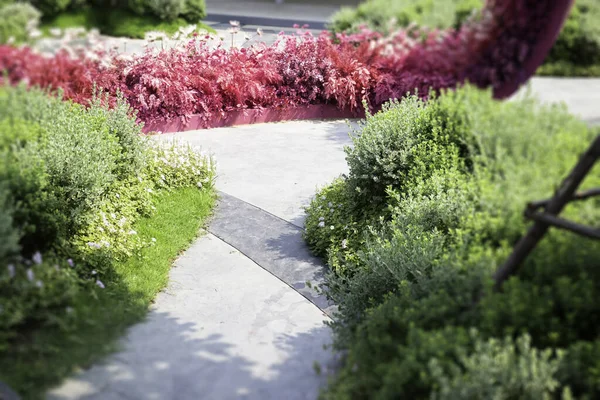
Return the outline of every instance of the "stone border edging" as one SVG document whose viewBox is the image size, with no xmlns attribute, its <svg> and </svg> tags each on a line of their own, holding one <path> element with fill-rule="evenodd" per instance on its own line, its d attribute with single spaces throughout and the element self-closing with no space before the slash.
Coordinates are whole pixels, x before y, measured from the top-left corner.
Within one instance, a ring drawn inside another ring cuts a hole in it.
<svg viewBox="0 0 600 400">
<path fill-rule="evenodd" d="M 295 225 L 226 193 L 219 192 L 219 198 L 213 217 L 208 226 L 207 231 L 239 251 L 259 266 L 285 283 L 312 303 L 331 318 L 336 310 L 335 305 L 328 301 L 325 295 L 318 293 L 313 287 L 321 287 L 324 283 L 324 275 L 326 268 L 321 260 L 311 254 L 302 236 L 303 230 Z"/>
<path fill-rule="evenodd" d="M 170 121 L 157 123 L 150 123 L 144 126 L 143 131 L 145 133 L 155 132 L 164 133 L 173 133 L 194 130 L 264 123 L 303 120 L 336 119 L 361 118 L 364 117 L 364 112 L 359 111 L 355 112 L 347 109 L 340 109 L 336 106 L 331 104 L 326 104 L 322 105 L 312 105 L 282 109 L 250 109 L 225 112 L 223 117 L 218 117 L 207 120 L 202 115 L 192 115 L 186 125 L 181 117 L 177 117 Z"/>
</svg>

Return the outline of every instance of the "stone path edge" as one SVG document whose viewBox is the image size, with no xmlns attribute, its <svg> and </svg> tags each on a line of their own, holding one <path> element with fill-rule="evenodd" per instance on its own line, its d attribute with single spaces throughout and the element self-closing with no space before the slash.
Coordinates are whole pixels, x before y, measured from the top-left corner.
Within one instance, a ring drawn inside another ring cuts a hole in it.
<svg viewBox="0 0 600 400">
<path fill-rule="evenodd" d="M 303 229 L 264 210 L 228 194 L 223 192 L 218 192 L 219 198 L 213 215 L 206 230 L 241 253 L 262 268 L 296 291 L 322 311 L 327 316 L 332 317 L 336 310 L 335 306 L 327 299 L 325 295 L 317 291 L 314 287 L 323 287 L 326 268 L 321 259 L 312 255 L 302 237 Z"/>
</svg>

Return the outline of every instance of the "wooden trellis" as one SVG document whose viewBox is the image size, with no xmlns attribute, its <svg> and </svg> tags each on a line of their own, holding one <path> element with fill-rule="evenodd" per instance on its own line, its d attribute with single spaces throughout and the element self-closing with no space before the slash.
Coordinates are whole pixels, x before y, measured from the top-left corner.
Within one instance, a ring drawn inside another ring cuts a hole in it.
<svg viewBox="0 0 600 400">
<path fill-rule="evenodd" d="M 576 194 L 578 187 L 591 170 L 600 157 L 600 135 L 598 135 L 588 150 L 583 154 L 570 174 L 563 182 L 552 198 L 529 203 L 525 211 L 525 216 L 535 222 L 526 234 L 517 242 L 512 253 L 505 263 L 495 272 L 494 277 L 496 288 L 500 289 L 504 281 L 517 272 L 518 268 L 543 237 L 550 227 L 562 228 L 589 238 L 600 240 L 600 229 L 583 225 L 560 217 L 560 213 L 569 202 L 584 200 L 596 196 L 600 196 L 600 188 L 590 190 Z"/>
</svg>

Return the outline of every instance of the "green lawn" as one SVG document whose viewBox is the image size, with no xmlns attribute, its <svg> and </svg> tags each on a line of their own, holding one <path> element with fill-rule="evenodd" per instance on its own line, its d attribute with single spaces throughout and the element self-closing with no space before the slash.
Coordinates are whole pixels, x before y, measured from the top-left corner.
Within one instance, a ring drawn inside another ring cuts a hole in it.
<svg viewBox="0 0 600 400">
<path fill-rule="evenodd" d="M 141 253 L 116 266 L 113 279 L 105 282 L 106 289 L 97 289 L 81 295 L 74 308 L 72 322 L 65 335 L 65 329 L 33 327 L 19 339 L 19 344 L 8 350 L 0 362 L 1 380 L 7 383 L 25 399 L 42 399 L 46 390 L 74 372 L 80 367 L 84 368 L 110 352 L 116 350 L 117 340 L 131 324 L 138 322 L 146 315 L 148 307 L 155 296 L 167 283 L 169 270 L 175 257 L 181 253 L 195 239 L 210 213 L 216 197 L 213 191 L 200 191 L 196 188 L 188 188 L 161 194 L 156 201 L 157 210 L 153 216 L 138 221 L 135 230 L 146 239 L 156 238 L 156 245 L 143 249 Z"/>
<path fill-rule="evenodd" d="M 79 10 L 71 10 L 63 13 L 51 19 L 42 21 L 41 27 L 43 32 L 47 34 L 50 28 L 59 28 L 84 27 L 87 29 L 97 28 L 105 35 L 119 37 L 126 37 L 143 39 L 147 31 L 161 31 L 170 34 L 175 34 L 180 27 L 190 25 L 190 23 L 181 18 L 173 21 L 164 21 L 152 16 L 142 16 L 120 9 L 107 10 L 98 8 L 83 8 Z M 207 31 L 211 33 L 216 32 L 211 27 L 199 21 L 196 23 L 198 31 Z"/>
</svg>

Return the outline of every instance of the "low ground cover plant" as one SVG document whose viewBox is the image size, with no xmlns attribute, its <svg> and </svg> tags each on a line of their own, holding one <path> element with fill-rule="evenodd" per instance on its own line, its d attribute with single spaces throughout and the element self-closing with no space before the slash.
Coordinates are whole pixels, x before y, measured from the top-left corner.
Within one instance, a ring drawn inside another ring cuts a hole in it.
<svg viewBox="0 0 600 400">
<path fill-rule="evenodd" d="M 398 0 L 368 0 L 355 7 L 346 7 L 335 15 L 329 28 L 335 33 L 350 32 L 358 32 L 364 26 L 385 34 L 390 34 L 400 27 L 421 26 L 443 29 L 451 27 L 457 28 L 475 13 L 479 12 L 485 4 L 485 0 L 420 0 L 416 1 Z M 564 27 L 547 59 L 538 71 L 539 75 L 570 76 L 600 76 L 600 36 L 596 21 L 600 18 L 600 4 L 593 0 L 580 0 L 576 1 Z"/>
<path fill-rule="evenodd" d="M 172 258 L 195 237 L 214 200 L 212 187 L 214 172 L 212 160 L 187 147 L 175 145 L 161 145 L 141 136 L 141 127 L 136 123 L 129 107 L 120 99 L 110 110 L 102 97 L 95 97 L 87 107 L 20 86 L 0 91 L 0 201 L 3 205 L 0 219 L 0 379 L 12 386 L 26 398 L 40 397 L 48 386 L 106 352 L 126 326 L 142 318 L 153 296 L 164 286 Z M 175 211 L 164 207 L 180 201 Z"/>
<path fill-rule="evenodd" d="M 511 398 L 597 398 L 600 392 L 598 376 L 599 321 L 600 309 L 597 305 L 600 247 L 594 242 L 565 231 L 553 230 L 523 265 L 519 274 L 506 282 L 501 292 L 493 292 L 491 275 L 507 258 L 513 246 L 529 225 L 521 215 L 527 201 L 548 198 L 598 132 L 571 116 L 563 106 L 542 106 L 531 97 L 504 103 L 493 100 L 490 92 L 467 87 L 432 97 L 426 102 L 414 96 L 386 105 L 383 111 L 369 117 L 354 136 L 353 147 L 346 149 L 350 173 L 319 191 L 307 211 L 306 240 L 315 253 L 327 259 L 331 269 L 327 278 L 328 294 L 340 308 L 333 324 L 336 348 L 345 354 L 344 365 L 321 396 L 325 399 L 422 398 L 450 399 Z M 598 200 L 569 205 L 564 216 L 592 226 L 600 225 Z M 597 166 L 581 189 L 600 185 L 600 171 Z"/>
</svg>

